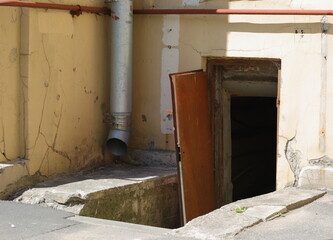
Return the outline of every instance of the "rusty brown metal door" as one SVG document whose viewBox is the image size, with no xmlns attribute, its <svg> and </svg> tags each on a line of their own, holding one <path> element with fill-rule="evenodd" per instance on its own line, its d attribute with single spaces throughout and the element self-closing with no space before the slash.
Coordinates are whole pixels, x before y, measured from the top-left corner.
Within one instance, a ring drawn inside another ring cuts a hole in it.
<svg viewBox="0 0 333 240">
<path fill-rule="evenodd" d="M 216 203 L 214 177 L 213 142 L 212 144 L 211 120 L 209 105 L 207 74 L 201 71 L 188 72 L 170 75 L 172 89 L 175 124 L 175 135 L 177 146 L 179 181 L 180 179 L 183 221 L 185 223 L 196 217 L 200 216 L 209 212 L 216 208 Z"/>
</svg>

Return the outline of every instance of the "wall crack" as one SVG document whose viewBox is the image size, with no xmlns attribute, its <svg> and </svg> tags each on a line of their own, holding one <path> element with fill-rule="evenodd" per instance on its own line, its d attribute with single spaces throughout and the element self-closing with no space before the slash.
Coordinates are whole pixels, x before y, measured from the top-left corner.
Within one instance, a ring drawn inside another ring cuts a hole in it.
<svg viewBox="0 0 333 240">
<path fill-rule="evenodd" d="M 301 151 L 297 150 L 295 145 L 297 144 L 296 133 L 295 136 L 287 141 L 284 152 L 285 152 L 285 156 L 287 160 L 294 175 L 295 180 L 293 185 L 295 186 L 298 184 L 300 169 L 300 165 L 302 157 L 302 155 Z"/>
</svg>

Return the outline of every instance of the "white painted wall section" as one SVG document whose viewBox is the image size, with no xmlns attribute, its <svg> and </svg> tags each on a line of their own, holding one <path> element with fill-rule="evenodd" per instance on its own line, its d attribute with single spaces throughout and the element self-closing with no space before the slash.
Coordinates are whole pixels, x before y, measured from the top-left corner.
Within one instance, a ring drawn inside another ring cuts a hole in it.
<svg viewBox="0 0 333 240">
<path fill-rule="evenodd" d="M 200 0 L 183 0 L 183 6 L 198 6 L 200 4 Z"/>
<path fill-rule="evenodd" d="M 161 70 L 161 97 L 160 101 L 161 107 L 160 106 L 161 120 L 161 132 L 164 134 L 173 134 L 173 130 L 174 128 L 173 123 L 172 106 L 171 89 L 170 85 L 169 74 L 179 72 L 179 51 L 178 47 L 179 43 L 179 35 L 180 29 L 179 16 L 168 15 L 164 17 L 163 34 L 162 42 L 166 46 L 162 49 Z"/>
</svg>

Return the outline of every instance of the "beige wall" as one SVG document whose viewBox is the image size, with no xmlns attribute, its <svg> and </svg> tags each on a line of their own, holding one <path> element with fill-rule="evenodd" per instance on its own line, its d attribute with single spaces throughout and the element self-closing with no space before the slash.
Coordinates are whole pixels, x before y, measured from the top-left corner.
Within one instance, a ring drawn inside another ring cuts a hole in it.
<svg viewBox="0 0 333 240">
<path fill-rule="evenodd" d="M 20 56 L 19 48 L 20 42 L 20 10 L 15 8 L 4 8 L 0 10 L 0 162 L 6 161 L 8 159 L 14 159 L 23 156 L 21 136 L 22 136 L 22 129 L 21 124 L 22 116 L 20 112 L 21 104 L 20 97 L 21 99 L 20 76 L 19 70 Z"/>
<path fill-rule="evenodd" d="M 333 40 L 331 27 L 328 37 L 328 65 L 327 131 L 326 151 L 319 151 L 319 133 L 322 60 L 321 55 L 321 16 L 198 16 L 200 15 L 175 17 L 169 16 L 137 16 L 135 18 L 135 35 L 134 68 L 135 84 L 140 85 L 134 92 L 134 126 L 132 146 L 140 148 L 149 148 L 149 142 L 155 142 L 155 148 L 172 149 L 171 145 L 165 145 L 166 134 L 162 134 L 160 109 L 162 105 L 159 89 L 168 79 L 163 73 L 163 68 L 171 68 L 181 72 L 200 68 L 204 65 L 206 57 L 229 57 L 270 58 L 281 59 L 282 66 L 281 75 L 281 104 L 279 120 L 277 173 L 278 183 L 278 188 L 293 184 L 301 168 L 309 164 L 309 160 L 325 156 L 329 159 L 333 157 L 333 147 L 330 141 L 333 136 L 333 99 L 332 72 L 333 64 L 331 60 Z M 187 0 L 171 1 L 169 6 L 161 0 L 136 1 L 136 8 L 180 8 L 184 7 L 217 8 L 284 9 L 333 9 L 333 4 L 331 0 L 313 1 L 276 1 L 272 0 L 256 1 L 205 1 Z M 170 38 L 177 38 L 170 50 L 177 51 L 178 55 L 163 56 L 163 51 L 167 47 L 164 41 L 168 34 Z M 147 122 L 141 122 L 140 115 L 146 113 L 150 115 Z M 175 61 L 180 61 L 176 69 L 171 63 Z M 304 34 L 295 34 L 295 30 L 303 30 Z M 165 32 L 165 26 L 173 30 Z M 332 22 L 333 18 L 328 16 L 328 21 Z M 180 29 L 175 35 L 173 29 Z"/>
<path fill-rule="evenodd" d="M 333 138 L 333 114 L 332 71 L 328 71 L 327 129 L 327 145 L 325 151 L 319 151 L 319 122 L 321 78 L 322 65 L 321 56 L 321 16 L 141 16 L 135 15 L 134 22 L 133 126 L 130 147 L 153 150 L 173 150 L 172 119 L 168 116 L 171 103 L 167 73 L 203 68 L 207 57 L 229 57 L 272 58 L 281 59 L 282 65 L 280 124 L 278 150 L 278 188 L 294 183 L 294 175 L 311 160 L 325 156 L 329 158 L 333 156 L 333 148 L 328 140 Z M 85 167 L 103 161 L 103 146 L 108 128 L 103 122 L 103 113 L 108 111 L 108 31 L 108 17 L 86 14 L 72 18 L 66 11 L 7 8 L 1 6 L 0 11 L 0 152 L 0 161 L 21 157 L 29 160 L 28 167 L 31 174 L 39 173 L 47 175 Z M 217 8 L 228 8 L 325 9 L 333 9 L 333 3 L 329 0 L 314 1 L 288 0 L 239 1 L 159 0 L 134 0 L 135 8 L 180 8 L 184 7 Z M 328 37 L 328 69 L 333 68 L 331 59 L 333 41 L 331 28 Z M 81 5 L 104 6 L 103 1 L 93 0 L 78 1 Z M 58 0 L 53 2 L 74 4 L 72 0 L 62 1 Z M 303 29 L 306 34 L 295 34 L 295 30 Z M 331 23 L 332 17 L 327 17 Z"/>
</svg>

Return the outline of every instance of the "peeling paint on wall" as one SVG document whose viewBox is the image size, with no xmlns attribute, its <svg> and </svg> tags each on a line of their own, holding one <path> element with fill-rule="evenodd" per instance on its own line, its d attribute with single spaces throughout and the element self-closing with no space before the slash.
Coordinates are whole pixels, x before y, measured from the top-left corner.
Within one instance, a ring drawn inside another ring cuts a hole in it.
<svg viewBox="0 0 333 240">
<path fill-rule="evenodd" d="M 313 159 L 309 160 L 310 165 L 316 166 L 329 167 L 333 167 L 333 159 L 332 159 L 327 156 L 323 156 L 323 157 L 317 159 Z"/>
<path fill-rule="evenodd" d="M 179 60 L 179 51 L 178 47 L 179 43 L 179 33 L 180 29 L 179 16 L 164 16 L 163 36 L 162 41 L 165 46 L 162 50 L 161 70 L 161 97 L 160 102 L 161 106 L 160 110 L 161 116 L 161 132 L 164 134 L 173 134 L 173 119 L 171 113 L 172 106 L 171 93 L 171 89 L 170 85 L 169 74 L 173 73 L 178 72 Z"/>
<path fill-rule="evenodd" d="M 297 139 L 296 141 L 296 136 L 289 140 L 288 139 L 285 149 L 285 154 L 286 158 L 289 163 L 291 169 L 294 175 L 295 179 L 294 185 L 297 185 L 298 180 L 300 171 L 300 164 L 302 159 L 302 155 L 301 151 L 297 150 L 296 147 Z"/>
</svg>

